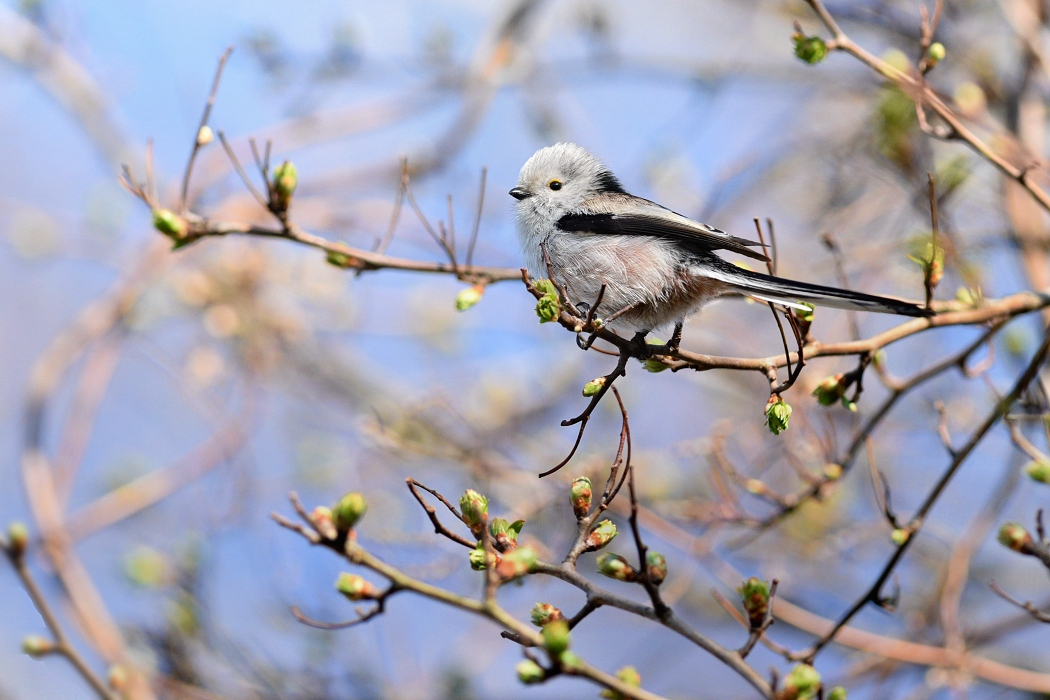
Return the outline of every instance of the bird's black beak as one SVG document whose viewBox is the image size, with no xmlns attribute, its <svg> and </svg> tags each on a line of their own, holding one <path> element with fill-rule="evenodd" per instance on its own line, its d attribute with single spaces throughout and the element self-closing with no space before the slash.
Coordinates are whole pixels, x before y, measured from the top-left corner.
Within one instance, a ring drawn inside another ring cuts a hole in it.
<svg viewBox="0 0 1050 700">
<path fill-rule="evenodd" d="M 522 187 L 518 186 L 513 188 L 509 191 L 509 194 L 516 199 L 520 201 L 532 196 L 532 193 Z"/>
</svg>

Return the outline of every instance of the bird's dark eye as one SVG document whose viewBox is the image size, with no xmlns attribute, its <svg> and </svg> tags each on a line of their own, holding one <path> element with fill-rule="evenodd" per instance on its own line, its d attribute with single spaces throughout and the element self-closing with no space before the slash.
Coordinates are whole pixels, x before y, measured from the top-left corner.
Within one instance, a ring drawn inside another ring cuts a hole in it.
<svg viewBox="0 0 1050 700">
<path fill-rule="evenodd" d="M 556 191 L 561 189 L 562 185 L 561 181 L 557 180 L 552 180 L 549 184 L 549 189 Z"/>
</svg>

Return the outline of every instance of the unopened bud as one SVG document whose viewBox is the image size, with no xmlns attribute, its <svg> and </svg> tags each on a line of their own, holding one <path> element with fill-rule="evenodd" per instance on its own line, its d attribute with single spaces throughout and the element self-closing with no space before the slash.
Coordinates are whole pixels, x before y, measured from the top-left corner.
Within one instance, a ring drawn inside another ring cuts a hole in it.
<svg viewBox="0 0 1050 700">
<path fill-rule="evenodd" d="M 522 576 L 528 573 L 536 563 L 538 557 L 534 549 L 528 545 L 514 549 L 505 555 L 496 565 L 496 572 L 502 581 L 508 581 Z"/>
<path fill-rule="evenodd" d="M 344 268 L 349 267 L 352 261 L 352 258 L 346 254 L 334 251 L 328 251 L 326 255 L 326 259 L 328 263 L 337 267 Z"/>
<path fill-rule="evenodd" d="M 891 531 L 890 538 L 895 545 L 900 546 L 906 543 L 910 538 L 910 533 L 907 529 L 897 528 Z"/>
<path fill-rule="evenodd" d="M 170 211 L 169 209 L 154 209 L 152 213 L 152 219 L 154 227 L 160 232 L 176 240 L 185 236 L 188 227 L 186 220 Z"/>
<path fill-rule="evenodd" d="M 927 65 L 931 68 L 945 58 L 946 54 L 946 50 L 943 44 L 939 42 L 935 42 L 928 47 L 927 54 Z"/>
<path fill-rule="evenodd" d="M 204 146 L 210 143 L 215 138 L 212 129 L 207 125 L 202 125 L 198 132 L 196 141 L 198 146 Z"/>
<path fill-rule="evenodd" d="M 1031 536 L 1025 528 L 1016 522 L 1009 522 L 1002 525 L 998 533 L 997 539 L 1000 543 L 1014 551 L 1025 553 L 1033 546 L 1033 540 Z"/>
<path fill-rule="evenodd" d="M 826 57 L 828 50 L 826 43 L 819 37 L 807 37 L 797 32 L 792 38 L 795 45 L 795 56 L 808 64 L 813 65 L 818 63 Z"/>
<path fill-rule="evenodd" d="M 564 619 L 564 615 L 560 609 L 547 603 L 537 603 L 531 611 L 531 620 L 535 626 L 542 627 L 554 621 Z"/>
<path fill-rule="evenodd" d="M 357 492 L 348 492 L 332 507 L 332 515 L 336 528 L 341 534 L 345 534 L 352 529 L 367 511 L 367 502 L 363 495 Z"/>
<path fill-rule="evenodd" d="M 488 512 L 488 503 L 487 498 L 476 491 L 472 489 L 468 489 L 460 499 L 460 506 L 465 524 L 470 528 L 475 537 L 480 537 L 487 520 Z"/>
<path fill-rule="evenodd" d="M 334 539 L 339 535 L 334 520 L 332 510 L 326 506 L 316 506 L 311 513 L 311 518 L 318 532 L 326 539 L 330 540 Z"/>
<path fill-rule="evenodd" d="M 591 507 L 592 501 L 592 483 L 588 477 L 582 476 L 576 478 L 572 483 L 570 489 L 570 496 L 573 509 L 575 516 L 579 519 L 585 517 L 588 513 Z"/>
<path fill-rule="evenodd" d="M 847 690 L 842 686 L 834 686 L 825 697 L 828 700 L 847 700 Z"/>
<path fill-rule="evenodd" d="M 661 553 L 654 551 L 648 551 L 646 557 L 647 571 L 651 582 L 658 586 L 665 580 L 668 572 L 666 558 Z"/>
<path fill-rule="evenodd" d="M 825 406 L 831 406 L 841 399 L 846 389 L 842 382 L 843 374 L 840 373 L 826 378 L 819 383 L 812 393 L 820 405 Z"/>
<path fill-rule="evenodd" d="M 750 626 L 757 629 L 765 622 L 769 608 L 770 594 L 770 587 L 769 583 L 752 576 L 737 590 L 741 596 L 743 606 L 748 615 Z"/>
<path fill-rule="evenodd" d="M 53 642 L 43 637 L 36 635 L 31 635 L 23 638 L 21 646 L 23 652 L 33 658 L 39 658 L 55 651 L 55 646 Z"/>
<path fill-rule="evenodd" d="M 272 183 L 274 194 L 277 200 L 277 204 L 282 208 L 287 208 L 291 198 L 297 186 L 298 180 L 297 169 L 291 161 L 286 160 L 274 170 Z"/>
<path fill-rule="evenodd" d="M 613 553 L 604 553 L 597 558 L 596 563 L 600 573 L 610 578 L 621 581 L 630 582 L 637 580 L 637 572 L 627 561 L 624 557 Z"/>
<path fill-rule="evenodd" d="M 766 424 L 772 434 L 777 435 L 788 429 L 790 417 L 792 412 L 791 406 L 781 398 L 775 398 L 771 397 L 765 412 L 766 420 Z"/>
<path fill-rule="evenodd" d="M 520 682 L 524 684 L 534 684 L 539 683 L 545 680 L 546 674 L 543 668 L 530 659 L 527 659 L 517 664 L 516 669 L 517 676 Z"/>
<path fill-rule="evenodd" d="M 822 472 L 825 478 L 831 481 L 839 480 L 843 473 L 843 469 L 841 465 L 834 463 L 829 463 L 824 466 Z"/>
<path fill-rule="evenodd" d="M 804 700 L 817 696 L 821 683 L 820 674 L 811 666 L 807 664 L 798 664 L 784 680 L 784 690 L 785 700 Z"/>
<path fill-rule="evenodd" d="M 601 376 L 585 384 L 582 391 L 582 395 L 585 397 L 591 397 L 599 393 L 605 385 L 607 380 L 605 376 Z"/>
<path fill-rule="evenodd" d="M 110 666 L 107 672 L 107 681 L 111 689 L 120 692 L 127 689 L 129 678 L 129 673 L 123 665 L 117 664 Z"/>
<path fill-rule="evenodd" d="M 336 582 L 335 586 L 338 591 L 352 601 L 358 601 L 366 599 L 373 599 L 377 597 L 378 592 L 374 585 L 359 575 L 344 572 L 340 574 Z"/>
<path fill-rule="evenodd" d="M 457 294 L 455 301 L 455 306 L 458 311 L 464 311 L 474 306 L 482 299 L 485 289 L 485 285 L 480 284 L 476 284 L 464 289 Z"/>
<path fill-rule="evenodd" d="M 508 551 L 516 548 L 518 537 L 525 523 L 525 520 L 519 520 L 509 523 L 506 519 L 500 518 L 494 518 L 491 523 L 489 529 L 494 541 L 496 548 L 502 551 Z"/>
<path fill-rule="evenodd" d="M 815 312 L 815 305 L 805 302 L 800 302 L 800 306 L 807 307 L 804 309 L 793 309 L 793 315 L 800 321 L 804 323 L 813 323 Z"/>
<path fill-rule="evenodd" d="M 1036 460 L 1031 462 L 1026 466 L 1025 470 L 1030 478 L 1038 482 L 1050 484 L 1050 463 L 1042 460 Z"/>
<path fill-rule="evenodd" d="M 499 563 L 502 559 L 496 553 L 487 553 L 483 546 L 479 543 L 477 547 L 469 553 L 469 561 L 472 569 L 477 570 L 486 570 L 486 561 L 490 564 L 495 565 Z"/>
<path fill-rule="evenodd" d="M 617 529 L 614 523 L 607 519 L 600 522 L 596 528 L 589 534 L 585 540 L 587 551 L 593 551 L 601 548 L 605 546 L 615 538 L 617 534 Z"/>
<path fill-rule="evenodd" d="M 640 687 L 641 681 L 641 676 L 634 666 L 627 666 L 618 670 L 615 675 L 621 681 L 626 685 L 635 688 Z M 605 689 L 599 695 L 610 700 L 623 700 L 624 696 L 620 693 L 609 689 Z"/>
<path fill-rule="evenodd" d="M 7 530 L 8 545 L 10 554 L 14 557 L 19 557 L 23 555 L 28 547 L 29 539 L 29 532 L 27 526 L 22 522 L 16 521 L 9 524 Z"/>
<path fill-rule="evenodd" d="M 571 641 L 570 636 L 570 632 L 567 621 L 563 620 L 555 620 L 544 626 L 541 632 L 543 640 L 543 646 L 553 658 L 557 658 L 569 649 Z"/>
</svg>

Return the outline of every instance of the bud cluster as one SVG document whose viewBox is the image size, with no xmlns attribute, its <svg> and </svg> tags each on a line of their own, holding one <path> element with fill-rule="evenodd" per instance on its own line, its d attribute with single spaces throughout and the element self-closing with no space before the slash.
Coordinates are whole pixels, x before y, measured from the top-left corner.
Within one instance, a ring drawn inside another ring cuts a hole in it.
<svg viewBox="0 0 1050 700">
<path fill-rule="evenodd" d="M 554 284 L 549 279 L 542 279 L 535 282 L 534 287 L 543 294 L 539 299 L 536 306 L 536 313 L 541 323 L 545 323 L 555 321 L 559 318 L 561 311 L 561 305 L 558 293 Z"/>
</svg>

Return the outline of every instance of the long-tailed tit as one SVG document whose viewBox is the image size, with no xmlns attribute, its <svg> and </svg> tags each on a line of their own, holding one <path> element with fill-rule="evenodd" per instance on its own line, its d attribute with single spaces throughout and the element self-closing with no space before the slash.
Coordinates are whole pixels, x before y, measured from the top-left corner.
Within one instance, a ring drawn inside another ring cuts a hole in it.
<svg viewBox="0 0 1050 700">
<path fill-rule="evenodd" d="M 548 277 L 547 259 L 558 282 L 564 285 L 574 303 L 583 310 L 595 302 L 605 284 L 600 310 L 605 316 L 624 311 L 610 325 L 613 329 L 646 332 L 674 323 L 676 340 L 684 319 L 706 303 L 724 294 L 737 293 L 765 301 L 797 307 L 801 302 L 838 308 L 913 316 L 930 316 L 933 311 L 909 302 L 780 278 L 746 270 L 716 256 L 715 251 L 724 250 L 767 262 L 758 242 L 735 237 L 626 192 L 616 177 L 596 158 L 576 144 L 560 143 L 537 151 L 522 167 L 517 185 L 509 192 L 517 201 L 518 231 L 532 276 Z"/>
</svg>

